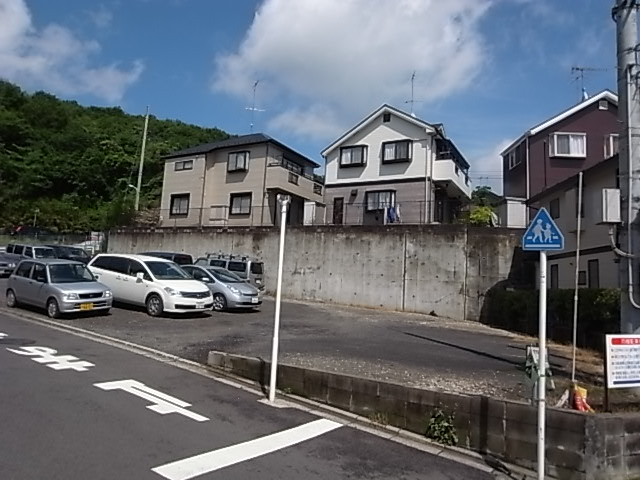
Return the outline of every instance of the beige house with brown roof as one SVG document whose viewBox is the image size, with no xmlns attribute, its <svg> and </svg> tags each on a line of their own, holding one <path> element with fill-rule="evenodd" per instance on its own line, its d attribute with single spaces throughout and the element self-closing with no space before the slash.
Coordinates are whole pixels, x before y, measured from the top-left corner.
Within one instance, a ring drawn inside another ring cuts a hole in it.
<svg viewBox="0 0 640 480">
<path fill-rule="evenodd" d="M 165 157 L 164 183 L 162 191 L 160 227 L 211 226 L 271 226 L 279 224 L 278 194 L 290 195 L 288 223 L 293 225 L 314 224 L 323 216 L 323 181 L 313 173 L 318 164 L 269 136 L 259 133 L 230 138 L 219 142 L 200 145 L 172 153 Z"/>
</svg>

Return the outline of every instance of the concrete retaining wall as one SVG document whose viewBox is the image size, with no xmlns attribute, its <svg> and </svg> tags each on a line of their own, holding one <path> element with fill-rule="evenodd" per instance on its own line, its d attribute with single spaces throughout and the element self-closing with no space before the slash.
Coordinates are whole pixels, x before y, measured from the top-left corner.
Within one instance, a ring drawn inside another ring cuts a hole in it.
<svg viewBox="0 0 640 480">
<path fill-rule="evenodd" d="M 506 280 L 513 271 L 512 263 L 523 232 L 509 229 L 469 228 L 463 225 L 395 225 L 387 227 L 315 227 L 291 228 L 287 230 L 283 285 L 283 294 L 285 298 L 424 313 L 459 319 L 478 320 L 486 292 L 497 283 Z M 109 252 L 134 253 L 152 250 L 187 252 L 197 257 L 209 252 L 223 251 L 256 256 L 264 260 L 267 291 L 275 290 L 277 270 L 279 230 L 275 228 L 223 229 L 131 230 L 112 232 L 109 238 Z"/>
<path fill-rule="evenodd" d="M 429 419 L 435 408 L 454 414 L 454 421 L 459 439 L 459 446 L 494 455 L 510 463 L 535 470 L 537 454 L 537 408 L 519 402 L 500 400 L 482 396 L 458 395 L 409 387 L 350 376 L 285 365 L 279 365 L 278 370 L 278 388 L 303 397 L 367 417 L 387 418 L 388 424 L 420 434 L 425 433 Z M 631 414 L 592 414 L 549 408 L 547 412 L 546 438 L 547 476 L 562 480 L 630 480 L 640 478 L 640 416 Z M 259 359 L 211 351 L 208 358 L 209 365 L 262 384 L 268 384 L 270 364 Z"/>
</svg>

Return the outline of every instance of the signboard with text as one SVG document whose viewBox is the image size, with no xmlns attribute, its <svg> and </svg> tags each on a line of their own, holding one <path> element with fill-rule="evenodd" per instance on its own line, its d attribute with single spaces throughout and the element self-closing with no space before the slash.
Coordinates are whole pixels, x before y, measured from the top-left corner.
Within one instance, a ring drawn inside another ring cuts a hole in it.
<svg viewBox="0 0 640 480">
<path fill-rule="evenodd" d="M 608 334 L 606 337 L 606 350 L 607 376 L 606 380 L 608 388 L 629 388 L 640 387 L 640 335 L 634 334 Z"/>
</svg>

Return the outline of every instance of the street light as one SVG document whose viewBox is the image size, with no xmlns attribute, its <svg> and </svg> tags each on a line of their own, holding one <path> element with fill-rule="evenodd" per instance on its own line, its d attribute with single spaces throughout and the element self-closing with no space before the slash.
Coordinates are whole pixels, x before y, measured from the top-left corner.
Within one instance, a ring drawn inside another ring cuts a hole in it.
<svg viewBox="0 0 640 480">
<path fill-rule="evenodd" d="M 280 225 L 280 239 L 279 248 L 278 271 L 275 309 L 274 322 L 274 329 L 272 346 L 270 378 L 269 395 L 269 401 L 274 402 L 275 398 L 277 371 L 279 338 L 279 332 L 282 282 L 285 236 L 287 212 L 288 206 L 291 198 L 287 195 L 279 195 L 277 197 L 281 206 Z"/>
</svg>

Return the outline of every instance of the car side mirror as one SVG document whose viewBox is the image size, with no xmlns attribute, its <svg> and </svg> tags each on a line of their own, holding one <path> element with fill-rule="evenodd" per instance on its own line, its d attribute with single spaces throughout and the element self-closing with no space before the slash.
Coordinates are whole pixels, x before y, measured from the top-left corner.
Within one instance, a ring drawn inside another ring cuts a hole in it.
<svg viewBox="0 0 640 480">
<path fill-rule="evenodd" d="M 211 283 L 211 279 L 208 277 L 203 277 L 199 280 L 205 283 Z"/>
<path fill-rule="evenodd" d="M 144 278 L 144 273 L 142 272 L 138 272 L 136 275 L 137 282 L 142 282 L 142 281 Z"/>
<path fill-rule="evenodd" d="M 39 276 L 35 278 L 36 281 L 42 283 L 46 283 L 46 276 Z"/>
</svg>

